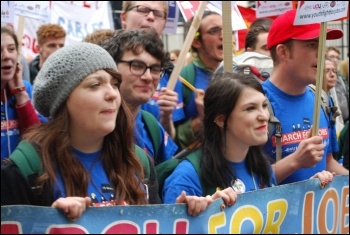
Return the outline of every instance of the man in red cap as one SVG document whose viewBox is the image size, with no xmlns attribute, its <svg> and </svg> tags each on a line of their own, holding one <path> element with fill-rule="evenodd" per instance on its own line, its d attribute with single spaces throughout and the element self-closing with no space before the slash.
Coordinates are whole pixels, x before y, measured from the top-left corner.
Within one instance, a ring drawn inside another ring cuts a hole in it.
<svg viewBox="0 0 350 235">
<path fill-rule="evenodd" d="M 281 184 L 290 183 L 303 180 L 308 179 L 317 172 L 325 170 L 339 174 L 349 174 L 349 171 L 340 165 L 332 156 L 332 139 L 336 134 L 334 126 L 329 123 L 329 119 L 321 108 L 320 113 L 319 130 L 317 136 L 310 137 L 310 129 L 313 124 L 313 113 L 315 100 L 315 96 L 308 86 L 310 84 L 315 84 L 316 80 L 320 27 L 319 23 L 304 25 L 293 25 L 296 14 L 296 10 L 290 10 L 276 18 L 271 26 L 268 37 L 267 46 L 270 51 L 274 64 L 274 69 L 272 75 L 267 81 L 263 83 L 263 87 L 270 102 L 274 110 L 274 114 L 281 123 L 282 127 L 282 159 L 277 162 L 273 166 L 277 181 Z M 272 132 L 272 138 L 268 140 L 264 148 L 267 154 L 272 158 L 276 158 L 276 141 Z M 340 39 L 343 35 L 343 31 L 336 29 L 333 30 L 327 29 L 327 40 Z"/>
</svg>

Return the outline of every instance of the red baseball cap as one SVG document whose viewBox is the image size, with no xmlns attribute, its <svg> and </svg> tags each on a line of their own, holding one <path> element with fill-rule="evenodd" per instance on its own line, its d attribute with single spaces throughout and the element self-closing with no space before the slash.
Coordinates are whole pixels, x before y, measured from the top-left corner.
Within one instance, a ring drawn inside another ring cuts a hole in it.
<svg viewBox="0 0 350 235">
<path fill-rule="evenodd" d="M 276 18 L 273 22 L 270 28 L 267 41 L 267 48 L 270 49 L 272 47 L 282 43 L 290 39 L 301 40 L 309 40 L 314 39 L 319 37 L 320 33 L 320 23 L 316 23 L 304 25 L 293 25 L 296 14 L 296 9 L 287 11 Z M 339 39 L 339 38 L 343 37 L 343 31 L 339 29 L 327 29 L 327 34 L 326 39 L 329 40 Z"/>
</svg>

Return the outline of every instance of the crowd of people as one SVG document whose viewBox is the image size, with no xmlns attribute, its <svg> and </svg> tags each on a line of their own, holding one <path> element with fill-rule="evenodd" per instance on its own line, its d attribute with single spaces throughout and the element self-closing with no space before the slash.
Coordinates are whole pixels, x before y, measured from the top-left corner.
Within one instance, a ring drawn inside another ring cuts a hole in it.
<svg viewBox="0 0 350 235">
<path fill-rule="evenodd" d="M 290 10 L 274 19 L 258 19 L 251 27 L 246 38 L 246 52 L 233 59 L 237 68 L 241 59 L 255 53 L 268 61 L 270 71 L 264 77 L 254 63 L 243 65 L 249 67 L 249 72 L 238 69 L 231 72 L 223 72 L 223 24 L 221 15 L 212 11 L 205 11 L 190 48 L 191 60 L 182 68 L 180 76 L 195 88 L 190 88 L 179 79 L 173 90 L 166 87 L 180 51 L 167 52 L 161 39 L 168 12 L 168 4 L 164 1 L 124 1 L 121 16 L 122 30 L 98 29 L 74 45 L 64 45 L 66 34 L 61 25 L 43 24 L 38 30 L 38 55 L 30 64 L 30 78 L 25 78 L 16 34 L 6 26 L 1 27 L 1 175 L 1 205 L 30 205 L 49 206 L 62 209 L 70 220 L 78 219 L 89 206 L 158 204 L 165 203 L 187 203 L 189 215 L 199 215 L 217 198 L 222 198 L 228 206 L 237 201 L 237 194 L 318 177 L 323 188 L 332 181 L 334 175 L 348 175 L 348 131 L 349 99 L 348 66 L 338 66 L 340 52 L 336 47 L 327 48 L 325 58 L 325 89 L 330 99 L 329 106 L 338 106 L 339 116 L 334 122 L 331 115 L 320 110 L 319 135 L 311 136 L 315 95 L 308 86 L 316 82 L 318 43 L 320 24 L 292 25 L 297 10 Z M 200 167 L 199 173 L 189 158 L 183 159 L 166 180 L 163 187 L 159 190 L 156 167 L 188 149 L 187 153 Z M 300 136 L 296 139 L 282 138 L 281 149 L 277 148 L 275 139 L 276 127 L 268 134 L 271 115 L 269 105 L 280 122 L 282 136 Z M 23 169 L 35 157 L 39 159 L 40 166 L 27 176 Z M 344 34 L 340 29 L 327 30 L 326 40 L 340 39 Z M 23 151 L 22 146 L 31 147 L 34 151 Z M 306 138 L 292 133 L 308 133 Z M 187 22 L 187 28 L 192 24 L 192 19 Z"/>
</svg>

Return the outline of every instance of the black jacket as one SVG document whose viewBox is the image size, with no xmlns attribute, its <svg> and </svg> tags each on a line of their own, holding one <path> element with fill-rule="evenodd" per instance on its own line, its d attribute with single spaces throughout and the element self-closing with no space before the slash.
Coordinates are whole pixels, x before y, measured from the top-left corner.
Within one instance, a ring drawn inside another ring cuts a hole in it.
<svg viewBox="0 0 350 235">
<path fill-rule="evenodd" d="M 40 70 L 39 65 L 40 60 L 40 56 L 38 54 L 29 64 L 30 78 L 30 82 L 33 86 L 34 82 L 34 81 L 36 77 Z"/>
</svg>

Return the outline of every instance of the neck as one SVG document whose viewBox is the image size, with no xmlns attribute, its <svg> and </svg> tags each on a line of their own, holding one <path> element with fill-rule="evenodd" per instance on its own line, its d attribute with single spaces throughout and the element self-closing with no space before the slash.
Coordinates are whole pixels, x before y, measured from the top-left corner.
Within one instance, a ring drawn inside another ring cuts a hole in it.
<svg viewBox="0 0 350 235">
<path fill-rule="evenodd" d="M 212 72 L 213 72 L 217 69 L 221 62 L 222 61 L 217 61 L 210 58 L 207 58 L 209 57 L 201 52 L 198 52 L 198 57 L 199 59 L 202 63 L 205 68 L 206 69 Z"/>
<path fill-rule="evenodd" d="M 287 94 L 292 95 L 300 95 L 304 93 L 308 84 L 305 84 L 297 81 L 303 81 L 303 79 L 298 79 L 296 78 L 294 73 L 290 71 L 291 72 L 289 72 L 278 66 L 277 65 L 274 69 L 272 74 L 270 78 L 269 78 L 272 83 L 282 91 Z"/>
<path fill-rule="evenodd" d="M 225 157 L 228 161 L 233 162 L 240 162 L 244 161 L 247 155 L 249 148 L 250 147 L 245 147 L 238 145 L 240 144 L 237 144 L 233 145 L 226 145 L 226 148 Z"/>
<path fill-rule="evenodd" d="M 137 115 L 141 107 L 141 105 L 135 105 L 129 104 L 126 106 L 128 106 L 131 112 L 133 117 L 135 118 Z"/>
<path fill-rule="evenodd" d="M 88 134 L 88 135 L 83 133 L 79 134 L 72 134 L 71 132 L 71 146 L 76 149 L 84 153 L 91 153 L 96 152 L 101 149 L 103 145 L 104 137 L 100 137 L 94 138 L 96 137 L 90 137 L 94 135 Z"/>
</svg>

